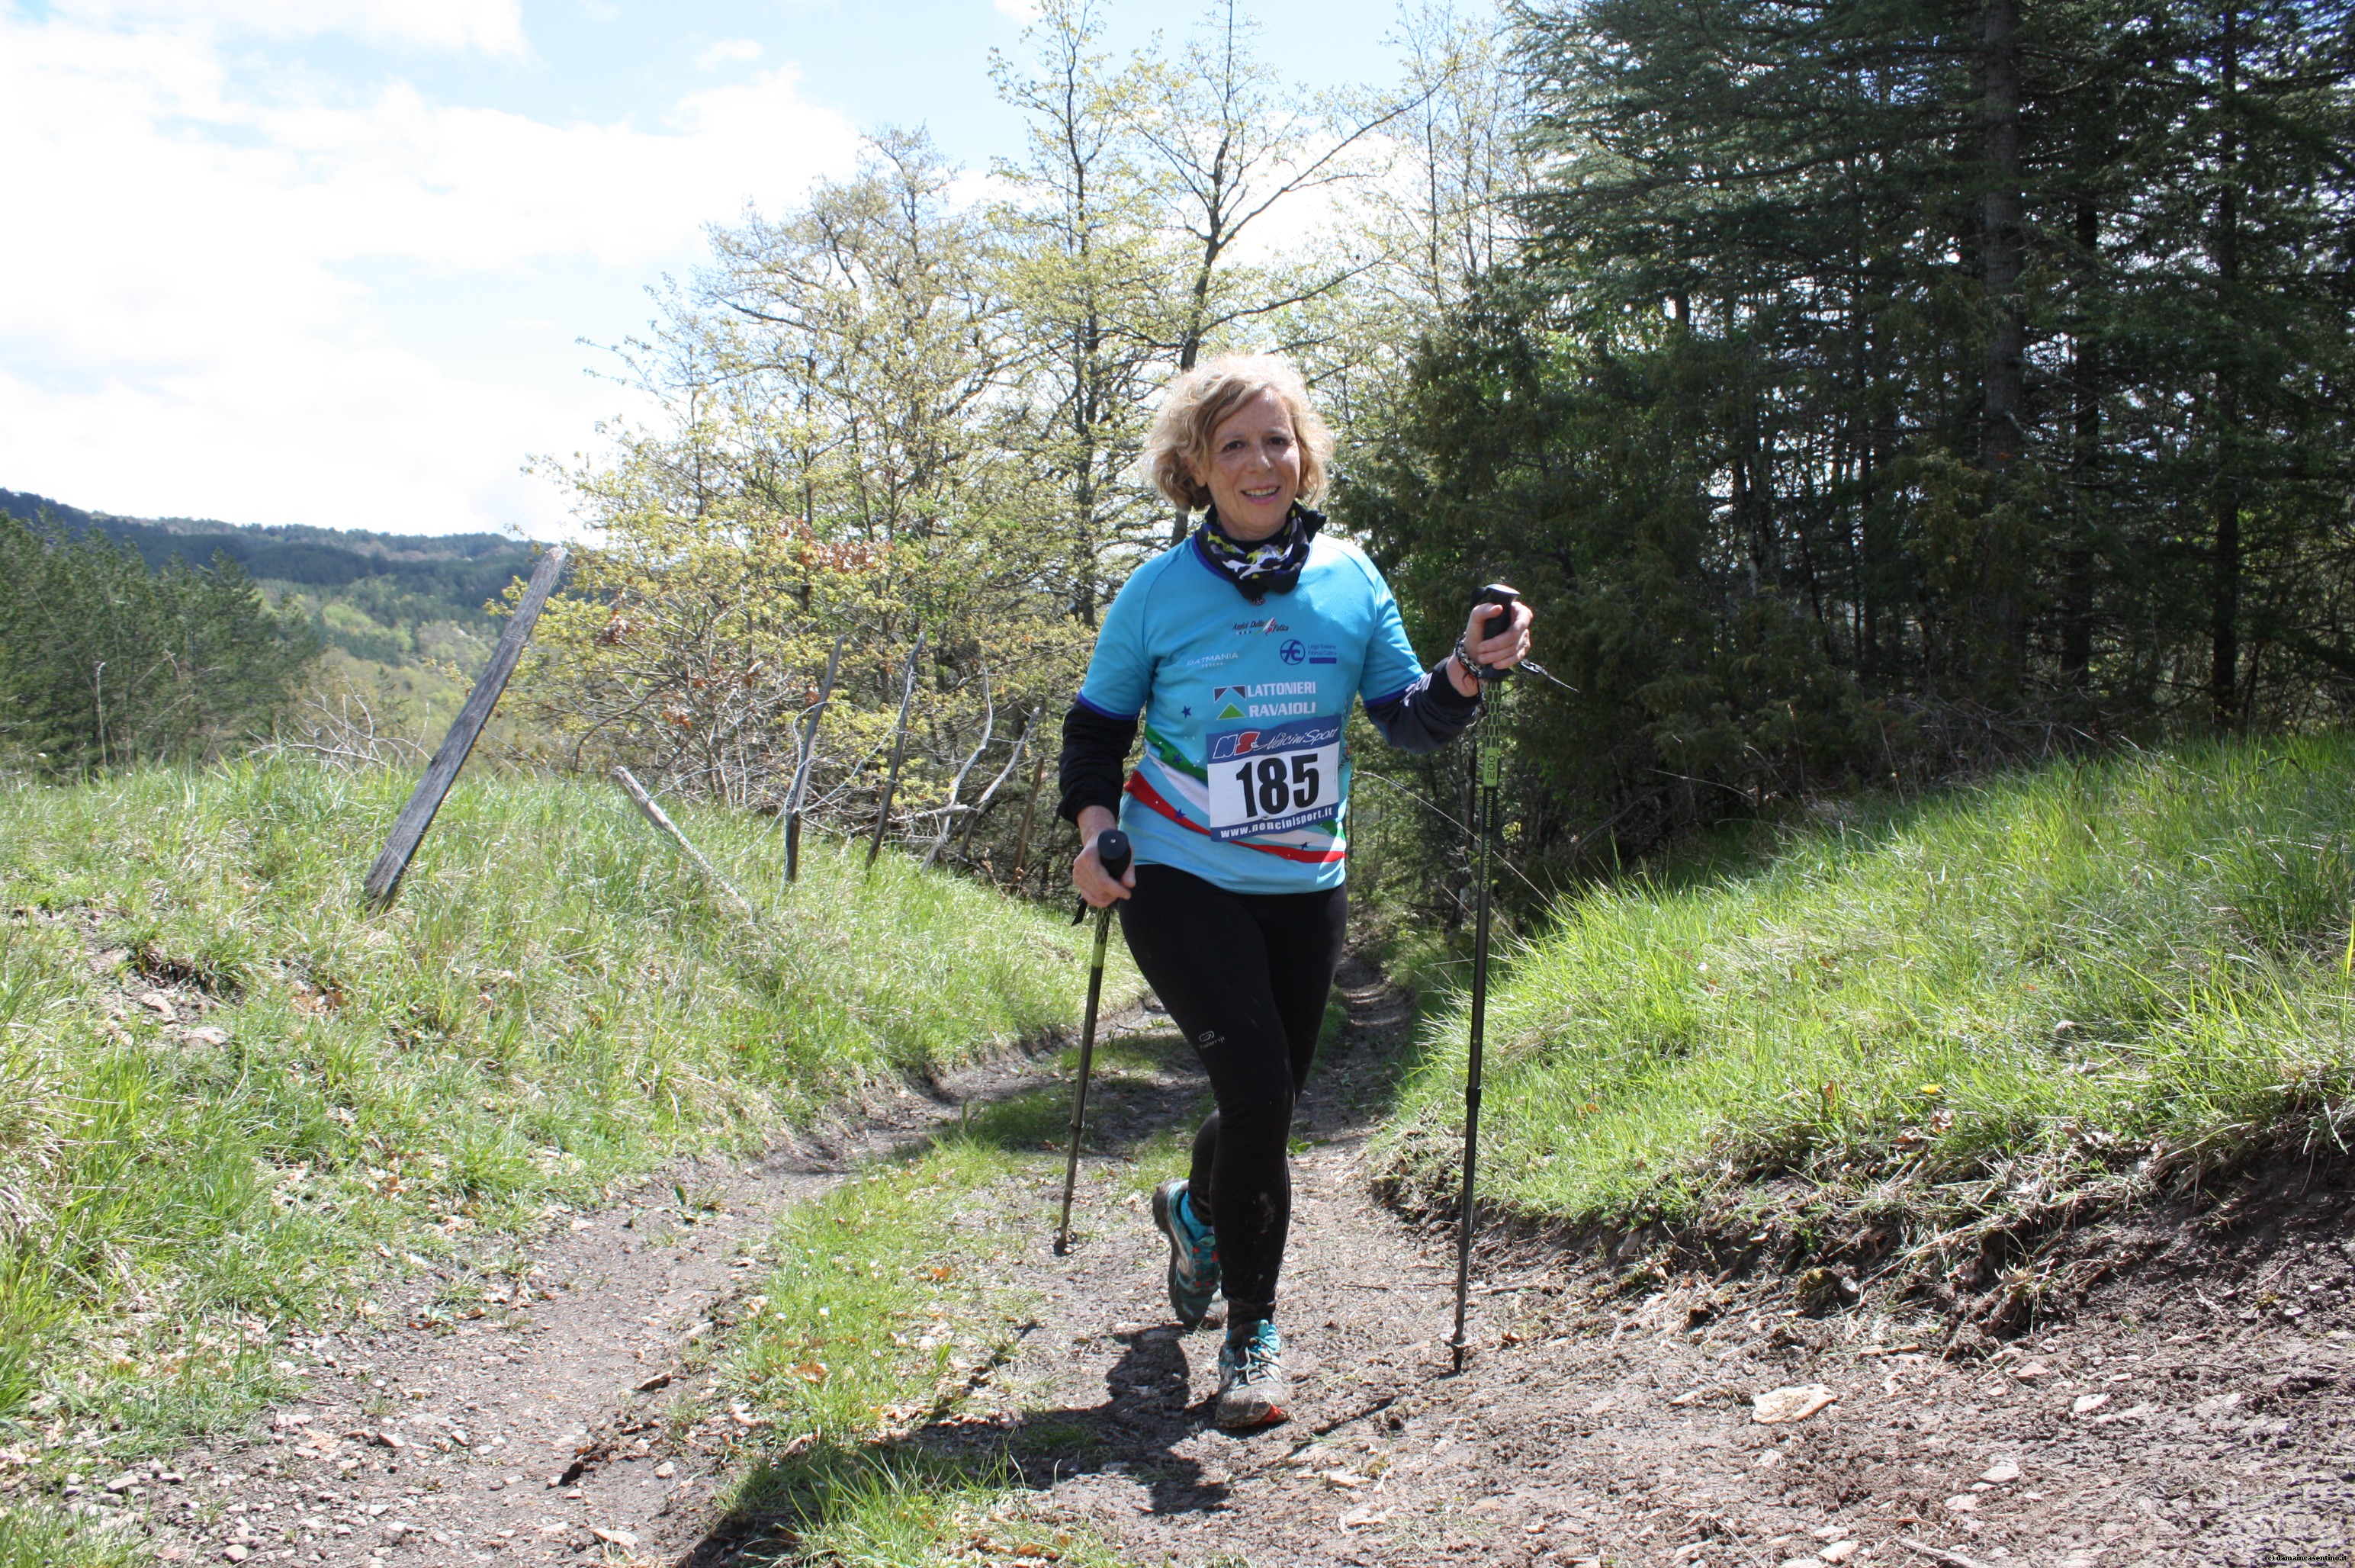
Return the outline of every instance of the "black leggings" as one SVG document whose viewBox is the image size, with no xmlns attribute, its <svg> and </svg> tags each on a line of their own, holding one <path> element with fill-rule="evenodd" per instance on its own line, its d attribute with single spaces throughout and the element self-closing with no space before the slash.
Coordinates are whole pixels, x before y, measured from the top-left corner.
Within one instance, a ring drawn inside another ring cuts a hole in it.
<svg viewBox="0 0 2355 1568">
<path fill-rule="evenodd" d="M 1291 1211 L 1288 1140 L 1294 1104 L 1306 1079 L 1345 936 L 1346 889 L 1289 894 L 1239 894 L 1170 866 L 1138 865 L 1134 896 L 1119 903 L 1124 933 L 1138 967 L 1195 1049 L 1210 1079 L 1218 1106 L 1196 1136 L 1189 1182 L 1190 1201 L 1215 1230 L 1231 1323 L 1272 1316 Z"/>
</svg>

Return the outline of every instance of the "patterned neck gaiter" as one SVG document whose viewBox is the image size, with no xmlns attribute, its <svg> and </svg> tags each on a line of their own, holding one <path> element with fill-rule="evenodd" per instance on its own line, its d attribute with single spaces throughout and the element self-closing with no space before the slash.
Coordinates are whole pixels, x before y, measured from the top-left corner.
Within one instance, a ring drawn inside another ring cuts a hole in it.
<svg viewBox="0 0 2355 1568">
<path fill-rule="evenodd" d="M 1322 514 L 1294 503 L 1281 530 L 1264 539 L 1248 543 L 1235 540 L 1226 533 L 1213 507 L 1207 512 L 1198 536 L 1204 558 L 1231 581 L 1253 605 L 1261 603 L 1268 592 L 1289 593 L 1295 589 L 1308 559 L 1312 540 L 1326 520 Z"/>
</svg>

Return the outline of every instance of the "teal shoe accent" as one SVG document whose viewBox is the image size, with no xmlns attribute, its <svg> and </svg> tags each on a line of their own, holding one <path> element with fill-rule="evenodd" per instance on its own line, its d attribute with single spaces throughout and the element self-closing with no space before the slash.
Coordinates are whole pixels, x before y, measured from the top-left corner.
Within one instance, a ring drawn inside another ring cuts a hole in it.
<svg viewBox="0 0 2355 1568">
<path fill-rule="evenodd" d="M 1213 1231 L 1197 1222 L 1188 1196 L 1188 1181 L 1179 1179 L 1161 1183 L 1153 1195 L 1154 1224 L 1168 1240 L 1170 1251 L 1167 1285 L 1173 1313 L 1187 1329 L 1200 1325 L 1221 1282 Z"/>
</svg>

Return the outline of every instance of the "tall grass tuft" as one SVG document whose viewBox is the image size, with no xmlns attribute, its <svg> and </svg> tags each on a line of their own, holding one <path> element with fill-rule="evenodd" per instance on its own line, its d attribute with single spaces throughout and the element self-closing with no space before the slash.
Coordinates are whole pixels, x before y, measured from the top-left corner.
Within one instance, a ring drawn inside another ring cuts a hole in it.
<svg viewBox="0 0 2355 1568">
<path fill-rule="evenodd" d="M 2355 738 L 2338 735 L 2132 755 L 1998 779 L 1913 805 L 1850 805 L 1834 822 L 1791 833 L 1765 868 L 1672 891 L 1638 886 L 1590 893 L 1558 910 L 1552 926 L 1515 953 L 1490 1001 L 1483 1190 L 1536 1221 L 1614 1228 L 1774 1206 L 1890 1214 L 1915 1232 L 1995 1207 L 2059 1203 L 2073 1184 L 2141 1181 L 2225 1162 L 2283 1137 L 2339 1147 L 2355 1084 L 2345 952 L 2355 879 Z M 1461 1007 L 1434 1021 L 1386 1149 L 1392 1180 L 1439 1205 L 1455 1166 L 1465 1020 Z"/>
<path fill-rule="evenodd" d="M 405 776 L 334 773 L 292 761 L 0 792 L 0 1467 L 101 1464 L 234 1419 L 276 1390 L 272 1360 L 291 1324 L 371 1314 L 386 1273 L 604 1193 L 680 1151 L 748 1147 L 833 1108 L 872 1081 L 938 1070 L 1076 1021 L 1084 976 L 1078 940 L 1048 912 L 890 856 L 868 876 L 849 847 L 806 843 L 800 883 L 787 889 L 774 826 L 715 811 L 680 810 L 682 826 L 765 911 L 758 931 L 730 914 L 608 785 L 475 777 L 453 793 L 391 909 L 363 912 L 357 883 L 408 791 Z"/>
</svg>

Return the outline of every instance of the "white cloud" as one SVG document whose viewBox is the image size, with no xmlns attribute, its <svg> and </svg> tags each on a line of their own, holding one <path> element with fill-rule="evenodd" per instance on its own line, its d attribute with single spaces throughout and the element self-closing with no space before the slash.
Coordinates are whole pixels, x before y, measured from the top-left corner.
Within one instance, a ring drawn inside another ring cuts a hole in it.
<svg viewBox="0 0 2355 1568">
<path fill-rule="evenodd" d="M 728 63 L 748 63 L 759 59 L 763 49 L 757 40 L 739 38 L 720 41 L 710 46 L 697 56 L 694 62 L 699 69 L 711 70 Z"/>
<path fill-rule="evenodd" d="M 1037 19 L 1039 13 L 1037 0 L 993 0 L 994 6 L 1002 15 L 1025 26 Z"/>
<path fill-rule="evenodd" d="M 439 103 L 400 80 L 339 94 L 308 80 L 261 79 L 200 30 L 33 20 L 0 13 L 0 204 L 20 240 L 0 248 L 0 484 L 107 509 L 442 531 L 518 524 L 544 531 L 560 521 L 554 495 L 517 470 L 530 453 L 574 451 L 619 400 L 615 389 L 547 372 L 547 334 L 512 333 L 538 359 L 505 368 L 485 337 L 514 315 L 514 284 L 483 316 L 463 368 L 398 336 L 368 277 L 422 273 L 464 305 L 464 279 L 602 265 L 622 295 L 694 253 L 704 223 L 794 195 L 812 176 L 847 168 L 857 142 L 847 122 L 801 101 L 790 69 L 771 70 L 682 98 L 655 129 L 624 123 L 557 124 L 506 112 Z M 400 5 L 343 0 L 329 10 L 389 15 Z M 240 0 L 244 11 L 276 14 L 269 0 Z M 566 322 L 565 336 L 611 324 Z"/>
<path fill-rule="evenodd" d="M 89 21 L 119 24 L 162 24 L 184 27 L 243 30 L 277 37 L 303 37 L 346 32 L 375 43 L 514 56 L 527 52 L 519 0 L 67 0 L 55 7 L 59 14 Z"/>
</svg>

